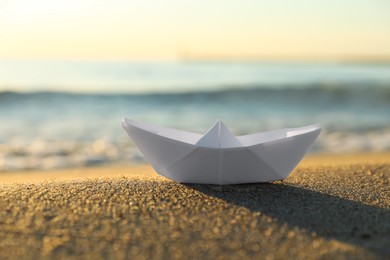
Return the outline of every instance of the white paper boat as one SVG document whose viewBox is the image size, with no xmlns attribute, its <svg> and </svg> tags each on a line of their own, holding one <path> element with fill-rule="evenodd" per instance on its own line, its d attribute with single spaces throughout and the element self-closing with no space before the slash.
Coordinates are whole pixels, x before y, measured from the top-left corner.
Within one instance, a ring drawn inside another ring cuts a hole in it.
<svg viewBox="0 0 390 260">
<path fill-rule="evenodd" d="M 299 128 L 282 129 L 249 135 L 235 137 L 219 119 L 204 135 L 175 129 L 167 128 L 139 122 L 124 118 L 122 124 L 124 129 L 156 171 L 160 174 L 179 183 L 220 184 L 230 184 L 268 182 L 285 179 L 300 161 L 319 135 L 320 129 L 319 125 L 311 125 Z"/>
</svg>

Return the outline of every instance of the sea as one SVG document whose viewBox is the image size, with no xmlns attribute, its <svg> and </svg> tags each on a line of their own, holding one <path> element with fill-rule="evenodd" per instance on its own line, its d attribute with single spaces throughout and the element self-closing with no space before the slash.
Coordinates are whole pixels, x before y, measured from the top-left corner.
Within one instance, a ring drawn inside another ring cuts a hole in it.
<svg viewBox="0 0 390 260">
<path fill-rule="evenodd" d="M 206 132 L 219 118 L 237 135 L 241 135 L 288 127 L 298 127 L 319 122 L 322 128 L 321 136 L 308 153 L 350 153 L 390 151 L 390 63 L 314 62 L 201 61 L 182 60 L 162 61 L 72 61 L 34 60 L 0 60 L 0 171 L 10 171 L 34 169 L 49 169 L 123 163 L 144 163 L 143 157 L 121 127 L 122 117 L 200 133 Z"/>
</svg>

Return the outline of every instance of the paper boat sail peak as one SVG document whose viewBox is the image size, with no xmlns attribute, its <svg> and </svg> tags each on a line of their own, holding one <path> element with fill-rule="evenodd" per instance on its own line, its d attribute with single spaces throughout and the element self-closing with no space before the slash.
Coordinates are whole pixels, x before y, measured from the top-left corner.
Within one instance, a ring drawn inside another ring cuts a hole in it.
<svg viewBox="0 0 390 260">
<path fill-rule="evenodd" d="M 219 148 L 238 147 L 242 147 L 242 144 L 240 142 L 230 131 L 223 123 L 222 121 L 218 120 L 199 140 L 196 144 L 196 145 L 200 147 Z"/>
<path fill-rule="evenodd" d="M 230 131 L 219 119 L 204 135 L 140 122 L 124 118 L 122 125 L 129 136 L 135 143 L 141 152 L 158 173 L 179 183 L 220 184 L 232 184 L 247 183 L 268 182 L 285 179 L 302 159 L 306 152 L 314 142 L 320 133 L 320 125 L 311 125 L 299 128 L 289 128 L 236 137 Z"/>
</svg>

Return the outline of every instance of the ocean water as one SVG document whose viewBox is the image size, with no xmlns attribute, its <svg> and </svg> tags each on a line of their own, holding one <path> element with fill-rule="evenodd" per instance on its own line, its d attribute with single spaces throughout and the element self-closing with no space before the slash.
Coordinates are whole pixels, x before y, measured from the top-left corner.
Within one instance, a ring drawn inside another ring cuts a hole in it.
<svg viewBox="0 0 390 260">
<path fill-rule="evenodd" d="M 221 119 L 238 135 L 285 127 L 296 127 L 320 122 L 323 130 L 317 142 L 311 149 L 310 153 L 332 153 L 390 151 L 390 64 L 315 63 L 257 62 L 182 62 L 178 61 L 152 62 L 82 62 L 60 61 L 0 61 L 0 171 L 27 169 L 45 169 L 124 162 L 143 162 L 142 157 L 120 126 L 123 117 L 201 133 L 205 132 L 217 119 Z"/>
</svg>

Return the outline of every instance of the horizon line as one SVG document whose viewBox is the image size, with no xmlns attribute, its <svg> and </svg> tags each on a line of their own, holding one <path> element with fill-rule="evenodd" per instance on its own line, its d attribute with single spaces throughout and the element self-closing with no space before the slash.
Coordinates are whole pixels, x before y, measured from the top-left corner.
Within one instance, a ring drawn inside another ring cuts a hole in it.
<svg viewBox="0 0 390 260">
<path fill-rule="evenodd" d="M 69 61 L 114 62 L 160 62 L 168 61 L 189 62 L 302 62 L 349 63 L 390 63 L 390 54 L 386 55 L 345 55 L 343 56 L 333 55 L 275 55 L 215 55 L 211 54 L 199 55 L 183 54 L 178 56 L 164 57 L 124 58 L 112 57 L 114 58 L 82 57 L 79 58 L 71 57 L 0 57 L 0 61 Z"/>
</svg>

